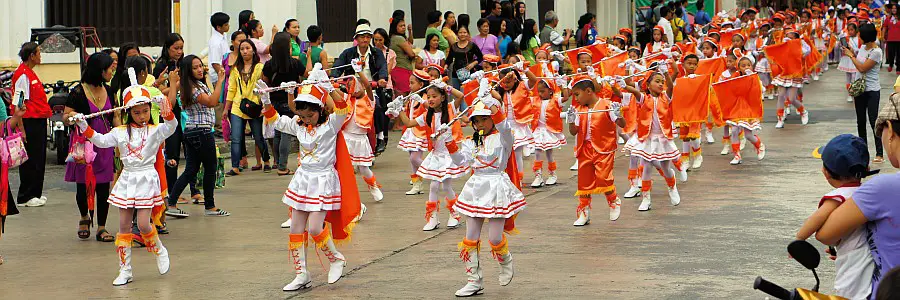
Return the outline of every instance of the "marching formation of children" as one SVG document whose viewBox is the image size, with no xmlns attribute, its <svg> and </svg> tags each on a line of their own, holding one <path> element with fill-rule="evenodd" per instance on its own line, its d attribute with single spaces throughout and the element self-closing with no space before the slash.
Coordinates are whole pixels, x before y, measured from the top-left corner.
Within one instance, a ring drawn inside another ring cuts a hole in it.
<svg viewBox="0 0 900 300">
<path fill-rule="evenodd" d="M 609 221 L 619 220 L 623 204 L 615 186 L 614 163 L 620 151 L 627 155 L 629 188 L 622 198 L 642 197 L 637 211 L 651 210 L 654 172 L 663 176 L 671 206 L 682 203 L 677 181 L 687 182 L 689 170 L 699 170 L 704 163 L 701 142 L 714 143 L 713 128 L 722 127 L 723 155 L 733 154 L 730 165 L 742 165 L 745 141 L 752 145 L 761 161 L 768 151 L 758 134 L 762 127 L 762 101 L 776 99 L 776 128 L 783 128 L 792 105 L 805 126 L 811 119 L 803 98 L 802 87 L 826 71 L 832 58 L 839 61 L 838 70 L 845 72 L 848 95 L 857 70 L 848 57 L 834 51 L 836 44 L 855 52 L 863 45 L 858 36 L 859 22 L 869 22 L 868 13 L 835 18 L 816 9 L 776 13 L 769 19 L 760 19 L 751 7 L 733 18 L 718 14 L 708 26 L 696 28 L 680 42 L 667 40 L 668 29 L 657 25 L 652 31 L 652 41 L 643 49 L 632 46 L 630 29 L 623 28 L 618 35 L 573 50 L 551 51 L 550 45 L 529 48 L 537 62 L 533 65 L 513 55 L 506 65 L 497 55 L 484 54 L 479 71 L 470 73 L 458 89 L 445 82 L 448 69 L 432 63 L 408 75 L 409 92 L 380 107 L 364 72 L 372 72 L 357 59 L 350 63 L 353 74 L 331 78 L 317 62 L 304 82 L 269 87 L 261 80 L 254 92 L 259 95 L 266 126 L 297 138 L 299 145 L 299 166 L 281 197 L 290 210 L 288 248 L 296 277 L 282 289 L 292 291 L 311 287 L 306 248 L 310 243 L 329 260 L 328 283 L 337 283 L 348 260 L 336 247 L 348 240 L 366 210 L 357 188 L 356 173 L 361 176 L 375 203 L 385 197 L 372 169 L 375 153 L 368 137 L 377 108 L 405 127 L 396 147 L 409 155 L 411 189 L 404 194 L 418 197 L 427 191 L 423 231 L 437 230 L 442 196 L 448 213 L 447 228 L 454 228 L 465 221 L 466 232 L 458 247 L 468 281 L 455 295 L 463 297 L 481 294 L 484 288 L 480 261 L 481 231 L 486 222 L 491 253 L 500 265 L 499 284 L 508 286 L 515 275 L 507 235 L 516 232 L 516 216 L 526 207 L 525 184 L 526 158 L 533 155 L 531 189 L 559 184 L 558 161 L 568 143 L 566 132 L 575 138 L 574 153 L 577 185 L 572 188 L 577 201 L 574 227 L 591 223 L 592 196 L 602 194 L 609 206 Z M 120 209 L 120 233 L 116 239 L 120 268 L 114 286 L 132 282 L 131 217 L 136 211 L 138 227 L 149 251 L 155 254 L 160 275 L 169 271 L 171 261 L 152 223 L 157 223 L 164 207 L 165 179 L 156 167 L 160 145 L 177 127 L 169 98 L 154 96 L 131 75 L 132 84 L 123 95 L 128 123 L 104 134 L 93 131 L 82 114 L 72 118 L 94 146 L 117 149 L 125 168 L 107 201 Z M 297 116 L 281 116 L 272 107 L 268 92 L 288 91 Z M 160 124 L 153 124 L 150 105 L 160 106 Z M 458 194 L 453 188 L 455 179 L 466 180 Z M 838 182 L 843 174 L 825 173 L 830 181 Z M 842 186 L 825 200 L 848 193 Z M 468 138 L 462 132 L 470 125 L 474 133 Z M 840 204 L 823 200 L 824 209 Z"/>
</svg>

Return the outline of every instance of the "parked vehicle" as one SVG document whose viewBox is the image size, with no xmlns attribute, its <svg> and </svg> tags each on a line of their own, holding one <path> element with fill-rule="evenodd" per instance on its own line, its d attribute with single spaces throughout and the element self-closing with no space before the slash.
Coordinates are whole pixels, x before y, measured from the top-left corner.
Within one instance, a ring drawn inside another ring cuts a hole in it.
<svg viewBox="0 0 900 300">
<path fill-rule="evenodd" d="M 764 279 L 761 277 L 757 277 L 752 287 L 780 300 L 806 300 L 827 299 L 834 300 L 847 299 L 838 296 L 822 294 L 818 292 L 820 284 L 820 281 L 815 269 L 818 267 L 821 259 L 817 249 L 807 241 L 802 240 L 798 240 L 788 244 L 788 253 L 803 266 L 812 271 L 816 282 L 815 286 L 810 290 L 799 288 L 790 291 Z"/>
<path fill-rule="evenodd" d="M 65 105 L 72 87 L 80 82 L 76 81 L 66 82 L 62 81 L 58 81 L 53 84 L 45 84 L 45 89 L 51 90 L 48 94 L 48 102 L 53 114 L 48 120 L 48 148 L 57 152 L 56 163 L 60 165 L 64 164 L 68 153 L 71 128 L 63 123 L 62 117 L 65 109 Z"/>
</svg>

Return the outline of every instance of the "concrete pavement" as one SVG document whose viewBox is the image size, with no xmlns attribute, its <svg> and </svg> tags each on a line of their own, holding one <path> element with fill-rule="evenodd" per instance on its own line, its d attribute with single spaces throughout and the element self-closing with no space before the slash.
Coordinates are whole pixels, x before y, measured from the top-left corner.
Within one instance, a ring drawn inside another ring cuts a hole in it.
<svg viewBox="0 0 900 300">
<path fill-rule="evenodd" d="M 802 126 L 796 113 L 789 117 L 785 129 L 774 130 L 774 101 L 765 102 L 766 116 L 761 136 L 769 151 L 765 160 L 757 162 L 751 146 L 744 150 L 745 162 L 739 166 L 729 166 L 730 156 L 719 156 L 721 128 L 716 135 L 717 144 L 704 145 L 705 160 L 702 169 L 691 172 L 688 183 L 678 183 L 683 203 L 676 208 L 669 205 L 663 179 L 654 175 L 654 207 L 650 212 L 637 212 L 640 199 L 624 199 L 621 219 L 613 223 L 606 220 L 607 209 L 601 199 L 596 200 L 591 225 L 577 229 L 571 225 L 575 218 L 575 173 L 567 169 L 573 162 L 571 151 L 574 140 L 558 153 L 560 185 L 536 189 L 526 188 L 528 207 L 517 219 L 521 234 L 508 238 L 517 274 L 510 286 L 500 287 L 497 278 L 499 270 L 484 236 L 481 257 L 485 280 L 485 299 L 589 298 L 594 299 L 763 299 L 765 295 L 750 288 L 757 274 L 786 287 L 810 287 L 815 283 L 810 273 L 788 257 L 785 249 L 804 220 L 815 208 L 819 197 L 830 189 L 821 174 L 821 162 L 810 157 L 811 151 L 839 133 L 856 133 L 854 105 L 845 101 L 843 73 L 832 69 L 819 81 L 805 87 L 805 102 L 812 115 L 810 125 Z M 308 255 L 314 288 L 299 292 L 283 293 L 280 288 L 294 278 L 287 251 L 287 230 L 277 226 L 287 218 L 288 209 L 279 200 L 290 178 L 257 172 L 226 179 L 226 188 L 215 191 L 218 206 L 233 213 L 229 218 L 204 217 L 202 205 L 179 206 L 193 215 L 185 219 L 168 219 L 171 234 L 161 236 L 173 263 L 168 275 L 158 276 L 152 255 L 136 247 L 133 257 L 135 281 L 123 287 L 111 287 L 118 268 L 114 245 L 76 238 L 78 215 L 74 200 L 74 185 L 62 182 L 62 168 L 48 165 L 46 207 L 20 209 L 23 213 L 9 218 L 0 249 L 7 262 L 0 266 L 0 299 L 83 299 L 87 298 L 174 299 L 299 299 L 303 298 L 448 299 L 465 283 L 464 269 L 455 246 L 464 237 L 465 229 L 445 229 L 447 215 L 442 202 L 440 230 L 421 232 L 426 195 L 406 196 L 409 166 L 406 154 L 392 147 L 376 161 L 375 173 L 384 186 L 385 201 L 375 204 L 358 179 L 368 212 L 356 229 L 351 245 L 339 247 L 348 260 L 344 278 L 334 285 L 325 284 L 327 260 L 309 250 Z M 617 156 L 615 175 L 620 194 L 627 190 L 627 157 Z M 819 271 L 824 292 L 831 291 L 834 265 L 824 258 Z M 883 101 L 887 101 L 895 76 L 882 72 Z M 112 210 L 107 223 L 115 233 L 118 213 Z M 11 180 L 15 192 L 19 179 L 14 173 Z M 894 172 L 889 164 L 872 166 Z M 458 193 L 464 180 L 454 181 Z M 525 181 L 531 183 L 532 175 L 526 174 Z"/>
</svg>

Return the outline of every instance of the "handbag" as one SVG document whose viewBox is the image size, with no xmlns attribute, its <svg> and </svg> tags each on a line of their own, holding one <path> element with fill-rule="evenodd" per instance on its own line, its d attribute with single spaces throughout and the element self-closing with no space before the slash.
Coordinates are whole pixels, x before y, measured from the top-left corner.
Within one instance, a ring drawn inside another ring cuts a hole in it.
<svg viewBox="0 0 900 300">
<path fill-rule="evenodd" d="M 14 133 L 10 130 L 9 121 L 3 124 L 6 127 L 5 134 L 1 140 L 0 138 L 0 160 L 10 168 L 15 168 L 19 166 L 23 163 L 28 160 L 28 155 L 26 151 L 24 140 L 24 135 L 17 127 Z"/>
<path fill-rule="evenodd" d="M 848 89 L 849 95 L 854 98 L 859 96 L 865 92 L 866 85 L 865 84 L 865 80 L 864 76 L 858 79 L 854 80 L 850 85 Z"/>
<path fill-rule="evenodd" d="M 239 106 L 241 112 L 246 115 L 250 118 L 257 118 L 261 116 L 262 108 L 263 108 L 260 103 L 254 102 L 249 99 L 245 97 L 241 99 Z M 244 95 L 242 88 L 241 78 L 239 78 L 238 83 L 241 95 Z"/>
</svg>

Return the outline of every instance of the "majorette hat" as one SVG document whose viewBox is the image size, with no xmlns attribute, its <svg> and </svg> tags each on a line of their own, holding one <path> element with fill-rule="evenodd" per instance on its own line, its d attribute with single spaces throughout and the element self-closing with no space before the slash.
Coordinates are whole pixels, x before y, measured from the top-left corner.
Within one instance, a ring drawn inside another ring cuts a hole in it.
<svg viewBox="0 0 900 300">
<path fill-rule="evenodd" d="M 492 115 L 492 111 L 488 108 L 485 106 L 484 102 L 479 101 L 478 103 L 474 104 L 469 115 L 469 119 L 472 120 L 474 117 L 479 116 L 490 116 Z M 489 94 L 487 97 L 491 97 Z"/>
<path fill-rule="evenodd" d="M 546 43 L 542 45 L 534 50 L 535 55 L 536 55 L 541 52 L 543 52 L 547 54 L 549 57 L 550 53 L 550 49 L 551 45 L 548 43 Z"/>
<path fill-rule="evenodd" d="M 309 85 L 305 85 L 300 88 L 300 93 L 295 99 L 295 101 L 306 102 L 315 104 L 321 107 L 324 107 L 326 92 L 316 85 L 311 84 Z"/>
<path fill-rule="evenodd" d="M 701 42 L 701 46 L 704 43 L 708 43 L 712 46 L 717 50 L 719 49 L 719 48 L 718 44 L 714 40 L 710 38 L 706 38 Z"/>
<path fill-rule="evenodd" d="M 149 89 L 142 85 L 137 82 L 137 78 L 135 72 L 133 68 L 129 68 L 127 71 L 131 84 L 125 91 L 123 95 L 123 102 L 125 106 L 132 105 L 136 105 L 144 103 L 149 103 L 151 100 L 151 95 Z"/>
<path fill-rule="evenodd" d="M 433 79 L 426 71 L 422 70 L 415 70 L 413 73 L 413 75 L 419 79 L 424 81 L 429 82 Z"/>
<path fill-rule="evenodd" d="M 625 35 L 625 34 L 629 34 L 629 35 L 633 33 L 632 29 L 628 28 L 621 28 L 620 30 L 619 28 L 619 33 Z"/>
<path fill-rule="evenodd" d="M 581 74 L 583 75 L 578 75 L 574 76 L 569 84 L 569 87 L 570 89 L 574 88 L 575 85 L 583 81 L 593 81 L 593 79 L 586 75 Z"/>
<path fill-rule="evenodd" d="M 436 64 L 430 64 L 425 67 L 426 70 L 430 69 L 434 69 L 438 71 L 440 75 L 441 74 L 444 74 L 444 68 Z"/>
<path fill-rule="evenodd" d="M 495 65 L 499 63 L 500 61 L 500 57 L 496 55 L 492 54 L 487 54 L 483 56 L 483 60 L 487 62 Z"/>
</svg>

